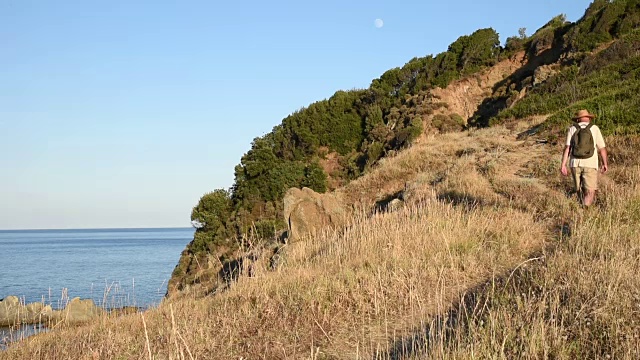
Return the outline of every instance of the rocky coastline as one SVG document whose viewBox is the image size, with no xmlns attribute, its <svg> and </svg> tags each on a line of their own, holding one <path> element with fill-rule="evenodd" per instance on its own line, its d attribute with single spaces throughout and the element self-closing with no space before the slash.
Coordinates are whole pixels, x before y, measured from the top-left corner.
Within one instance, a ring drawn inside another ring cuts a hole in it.
<svg viewBox="0 0 640 360">
<path fill-rule="evenodd" d="M 8 296 L 0 300 L 0 350 L 5 350 L 9 343 L 43 332 L 60 324 L 64 324 L 70 326 L 84 324 L 104 315 L 111 314 L 118 316 L 142 311 L 144 309 L 133 306 L 128 306 L 117 308 L 105 309 L 95 304 L 93 300 L 76 297 L 67 302 L 63 309 L 53 309 L 51 305 L 47 305 L 43 302 L 23 303 L 18 296 Z"/>
<path fill-rule="evenodd" d="M 52 326 L 61 323 L 72 325 L 88 322 L 100 316 L 110 313 L 122 314 L 136 312 L 140 310 L 138 307 L 128 307 L 106 310 L 95 304 L 93 300 L 89 299 L 82 299 L 78 297 L 72 299 L 61 309 L 53 309 L 51 305 L 47 305 L 42 302 L 35 302 L 27 304 L 23 303 L 17 296 L 8 296 L 0 301 L 0 327 L 14 327 L 24 325 L 31 325 L 42 324 L 48 326 Z"/>
</svg>

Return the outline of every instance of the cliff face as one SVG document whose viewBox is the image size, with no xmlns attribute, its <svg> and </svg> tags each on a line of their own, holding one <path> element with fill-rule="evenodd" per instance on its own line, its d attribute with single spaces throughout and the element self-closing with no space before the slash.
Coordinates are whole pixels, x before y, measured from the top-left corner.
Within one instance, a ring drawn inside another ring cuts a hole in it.
<svg viewBox="0 0 640 360">
<path fill-rule="evenodd" d="M 434 115 L 449 115 L 453 113 L 460 115 L 465 121 L 465 125 L 473 116 L 477 111 L 480 105 L 493 95 L 496 85 L 516 72 L 526 65 L 526 60 L 525 51 L 517 53 L 508 59 L 502 61 L 488 69 L 454 82 L 445 88 L 436 88 L 430 91 L 433 97 L 446 104 L 445 109 L 439 109 L 435 111 Z"/>
</svg>

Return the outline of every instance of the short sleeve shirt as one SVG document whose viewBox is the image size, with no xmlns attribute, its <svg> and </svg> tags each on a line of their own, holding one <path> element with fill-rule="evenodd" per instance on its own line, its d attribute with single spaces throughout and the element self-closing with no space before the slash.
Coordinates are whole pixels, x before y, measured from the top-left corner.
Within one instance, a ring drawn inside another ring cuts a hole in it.
<svg viewBox="0 0 640 360">
<path fill-rule="evenodd" d="M 570 163 L 569 167 L 578 167 L 593 168 L 598 169 L 599 166 L 598 161 L 598 150 L 606 147 L 603 137 L 599 128 L 594 124 L 590 129 L 594 140 L 594 144 L 595 150 L 593 156 L 587 159 L 576 159 L 571 156 Z M 566 141 L 566 146 L 571 146 L 571 140 L 573 136 L 577 130 L 573 125 L 568 130 Z M 577 124 L 582 128 L 584 128 L 590 123 L 586 122 L 581 122 Z"/>
</svg>

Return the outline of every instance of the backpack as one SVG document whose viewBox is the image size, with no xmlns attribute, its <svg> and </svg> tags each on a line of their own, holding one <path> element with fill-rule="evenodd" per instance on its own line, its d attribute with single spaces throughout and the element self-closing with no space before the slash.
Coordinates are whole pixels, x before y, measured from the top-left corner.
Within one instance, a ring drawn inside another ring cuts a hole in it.
<svg viewBox="0 0 640 360">
<path fill-rule="evenodd" d="M 595 149 L 594 141 L 593 136 L 590 129 L 594 125 L 590 123 L 585 127 L 583 128 L 577 124 L 574 125 L 576 131 L 573 136 L 571 142 L 571 153 L 573 158 L 580 159 L 587 159 L 593 156 Z"/>
</svg>

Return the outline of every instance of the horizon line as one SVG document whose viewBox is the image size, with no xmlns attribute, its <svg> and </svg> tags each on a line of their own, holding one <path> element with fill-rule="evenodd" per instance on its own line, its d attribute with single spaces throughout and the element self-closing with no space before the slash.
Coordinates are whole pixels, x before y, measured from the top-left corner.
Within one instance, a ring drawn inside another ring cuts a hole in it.
<svg viewBox="0 0 640 360">
<path fill-rule="evenodd" d="M 99 227 L 77 228 L 24 228 L 4 229 L 0 228 L 0 232 L 15 231 L 57 231 L 80 230 L 130 230 L 153 229 L 182 229 L 193 228 L 193 226 L 168 226 L 166 227 Z"/>
</svg>

